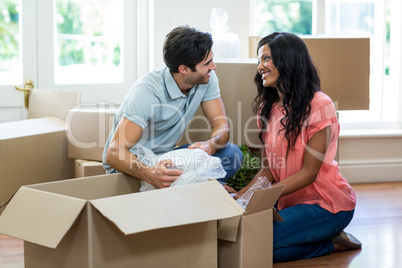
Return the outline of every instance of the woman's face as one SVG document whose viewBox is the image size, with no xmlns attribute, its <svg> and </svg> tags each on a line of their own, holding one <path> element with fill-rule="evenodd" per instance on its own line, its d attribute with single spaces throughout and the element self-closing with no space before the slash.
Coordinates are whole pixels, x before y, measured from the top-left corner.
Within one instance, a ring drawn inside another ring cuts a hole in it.
<svg viewBox="0 0 402 268">
<path fill-rule="evenodd" d="M 273 63 L 271 55 L 271 51 L 269 46 L 267 45 L 268 44 L 261 46 L 258 51 L 258 60 L 259 62 L 258 67 L 258 71 L 261 76 L 263 82 L 263 86 L 266 87 L 273 87 L 277 88 L 277 84 L 279 77 L 279 72 Z"/>
</svg>

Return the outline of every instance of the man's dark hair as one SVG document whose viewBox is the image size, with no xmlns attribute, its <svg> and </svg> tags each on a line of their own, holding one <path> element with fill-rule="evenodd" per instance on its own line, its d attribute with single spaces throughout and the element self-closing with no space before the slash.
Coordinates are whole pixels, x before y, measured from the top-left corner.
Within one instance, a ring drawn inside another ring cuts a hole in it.
<svg viewBox="0 0 402 268">
<path fill-rule="evenodd" d="M 166 35 L 163 50 L 163 57 L 165 63 L 172 73 L 178 73 L 178 68 L 180 65 L 184 65 L 188 67 L 193 71 L 195 71 L 195 65 L 199 63 L 205 59 L 211 50 L 213 43 L 211 34 L 206 32 L 202 32 L 188 26 L 179 26 Z"/>
</svg>

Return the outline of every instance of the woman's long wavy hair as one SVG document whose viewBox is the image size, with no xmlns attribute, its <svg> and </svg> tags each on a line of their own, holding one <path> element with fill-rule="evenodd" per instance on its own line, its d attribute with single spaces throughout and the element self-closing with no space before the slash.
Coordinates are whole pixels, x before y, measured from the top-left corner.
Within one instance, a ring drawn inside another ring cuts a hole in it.
<svg viewBox="0 0 402 268">
<path fill-rule="evenodd" d="M 268 45 L 271 51 L 271 57 L 273 62 L 279 73 L 279 77 L 277 83 L 278 88 L 264 87 L 261 75 L 257 70 L 254 80 L 257 86 L 258 93 L 254 100 L 254 112 L 259 115 L 260 130 L 259 135 L 260 140 L 264 144 L 267 123 L 271 115 L 271 110 L 279 99 L 278 90 L 284 95 L 283 102 L 283 113 L 284 117 L 280 120 L 282 127 L 280 131 L 285 131 L 284 135 L 288 143 L 287 153 L 295 146 L 296 140 L 301 132 L 303 124 L 310 114 L 311 107 L 310 103 L 314 96 L 315 92 L 320 91 L 320 79 L 316 68 L 313 63 L 306 45 L 299 37 L 291 33 L 279 32 L 275 32 L 260 40 L 257 48 L 257 52 L 263 45 Z"/>
</svg>

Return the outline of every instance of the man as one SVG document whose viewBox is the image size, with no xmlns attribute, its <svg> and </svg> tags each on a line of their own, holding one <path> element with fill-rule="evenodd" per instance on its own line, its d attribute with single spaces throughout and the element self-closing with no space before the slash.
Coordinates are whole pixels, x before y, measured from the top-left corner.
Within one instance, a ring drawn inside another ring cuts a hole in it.
<svg viewBox="0 0 402 268">
<path fill-rule="evenodd" d="M 149 183 L 157 188 L 169 187 L 182 173 L 181 169 L 169 168 L 175 164 L 172 160 L 162 160 L 154 167 L 147 166 L 139 162 L 137 158 L 137 145 L 139 144 L 151 150 L 156 154 L 162 154 L 174 149 L 194 115 L 200 104 L 204 114 L 212 128 L 209 140 L 182 146 L 192 149 L 199 148 L 209 154 L 220 158 L 223 166 L 227 173 L 226 177 L 219 179 L 223 183 L 239 169 L 243 157 L 241 151 L 236 145 L 229 143 L 229 129 L 224 106 L 220 94 L 218 80 L 214 71 L 217 67 L 213 61 L 212 43 L 213 43 L 211 35 L 186 26 L 179 26 L 166 35 L 163 51 L 164 59 L 167 67 L 149 73 L 134 83 L 115 116 L 112 130 L 105 147 L 103 158 L 103 164 L 108 174 L 119 171 Z"/>
</svg>

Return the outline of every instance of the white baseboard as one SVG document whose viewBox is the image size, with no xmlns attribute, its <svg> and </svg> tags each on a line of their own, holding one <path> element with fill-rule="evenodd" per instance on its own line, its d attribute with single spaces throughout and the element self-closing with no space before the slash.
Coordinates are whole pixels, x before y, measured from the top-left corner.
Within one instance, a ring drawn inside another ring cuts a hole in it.
<svg viewBox="0 0 402 268">
<path fill-rule="evenodd" d="M 402 181 L 402 162 L 393 162 L 395 161 L 387 162 L 380 162 L 374 163 L 374 161 L 369 161 L 365 163 L 340 163 L 340 171 L 343 177 L 348 180 L 349 183 L 364 183 L 387 182 Z"/>
<path fill-rule="evenodd" d="M 372 129 L 370 130 L 362 130 L 359 132 L 344 132 L 339 141 L 339 165 L 342 175 L 351 183 L 364 183 L 385 182 L 402 181 L 402 130 L 392 130 L 382 129 L 376 130 Z"/>
</svg>

